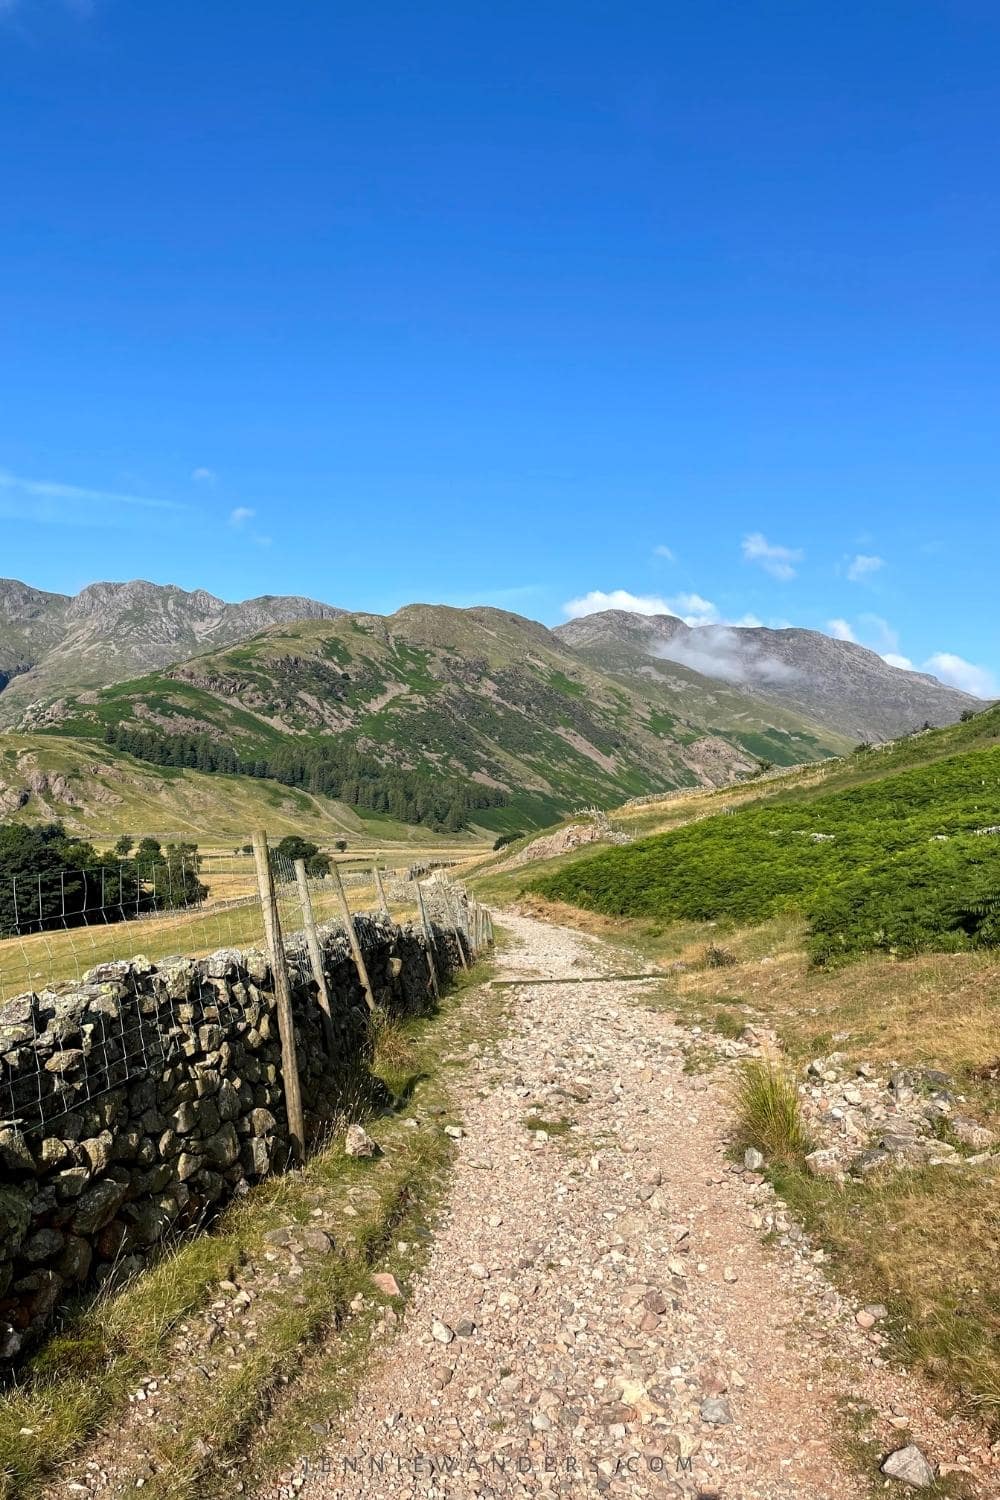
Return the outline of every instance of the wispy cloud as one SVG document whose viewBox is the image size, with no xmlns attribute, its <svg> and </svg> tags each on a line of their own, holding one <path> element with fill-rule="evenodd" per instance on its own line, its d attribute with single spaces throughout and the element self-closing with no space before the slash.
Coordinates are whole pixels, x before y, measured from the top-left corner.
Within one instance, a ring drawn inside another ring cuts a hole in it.
<svg viewBox="0 0 1000 1500">
<path fill-rule="evenodd" d="M 851 582 L 860 582 L 882 569 L 885 565 L 885 560 L 876 555 L 868 554 L 856 554 L 848 565 L 846 576 Z"/>
<path fill-rule="evenodd" d="M 741 634 L 740 630 L 729 624 L 706 624 L 704 628 L 676 636 L 672 641 L 658 643 L 654 653 L 658 658 L 677 662 L 705 676 L 733 682 L 755 682 L 770 683 L 790 680 L 799 675 L 794 667 L 770 654 L 755 638 Z"/>
<path fill-rule="evenodd" d="M 82 19 L 89 19 L 94 15 L 96 7 L 95 0 L 62 0 L 62 5 L 64 9 Z M 31 12 L 32 7 L 29 0 L 0 0 L 0 18 Z"/>
<path fill-rule="evenodd" d="M 176 502 L 153 497 L 87 487 L 50 480 L 29 478 L 0 469 L 0 512 L 5 518 L 32 521 L 43 524 L 67 524 L 98 527 L 110 524 L 125 511 L 182 512 L 187 508 Z"/>
<path fill-rule="evenodd" d="M 898 653 L 892 652 L 887 652 L 882 654 L 882 659 L 889 665 L 900 670 L 912 671 L 914 668 L 913 662 L 907 657 Z"/>
<path fill-rule="evenodd" d="M 262 547 L 270 547 L 273 540 L 271 536 L 262 534 L 254 530 L 248 530 L 248 524 L 257 516 L 255 509 L 245 506 L 237 506 L 231 510 L 228 518 L 229 524 L 232 528 L 245 534 L 253 544 Z"/>
<path fill-rule="evenodd" d="M 194 483 L 199 484 L 215 485 L 218 475 L 212 468 L 205 466 L 199 466 L 192 471 L 191 478 Z"/>
<path fill-rule="evenodd" d="M 744 559 L 759 566 L 771 576 L 780 581 L 788 581 L 795 578 L 797 569 L 792 565 L 803 560 L 804 550 L 770 543 L 762 533 L 757 532 L 748 535 L 743 539 L 742 548 Z"/>
<path fill-rule="evenodd" d="M 670 562 L 676 561 L 676 556 L 673 550 L 668 546 L 664 544 L 660 544 L 653 548 L 654 556 Z"/>
<path fill-rule="evenodd" d="M 881 654 L 897 652 L 899 644 L 899 632 L 884 618 L 876 614 L 866 612 L 859 616 L 859 621 L 863 626 L 862 638 L 865 644 L 876 650 Z"/>
<path fill-rule="evenodd" d="M 857 643 L 857 638 L 851 625 L 845 618 L 835 618 L 827 621 L 827 628 L 830 635 L 835 639 L 847 642 Z"/>
</svg>

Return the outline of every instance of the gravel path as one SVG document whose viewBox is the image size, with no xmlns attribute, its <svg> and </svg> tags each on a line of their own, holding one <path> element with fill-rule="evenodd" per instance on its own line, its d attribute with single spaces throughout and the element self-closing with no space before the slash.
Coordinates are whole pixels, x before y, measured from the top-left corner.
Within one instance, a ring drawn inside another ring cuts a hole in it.
<svg viewBox="0 0 1000 1500">
<path fill-rule="evenodd" d="M 763 1245 L 766 1228 L 788 1229 L 767 1184 L 733 1171 L 725 1155 L 725 1116 L 719 1079 L 683 1073 L 682 1032 L 662 1016 L 635 1003 L 642 984 L 604 982 L 519 987 L 510 1030 L 459 1083 L 464 1125 L 446 1209 L 428 1264 L 410 1298 L 401 1330 L 379 1351 L 353 1409 L 323 1455 L 272 1494 L 302 1493 L 310 1500 L 362 1495 L 393 1497 L 569 1495 L 776 1497 L 798 1500 L 850 1500 L 869 1493 L 864 1481 L 838 1458 L 834 1429 L 838 1400 L 859 1390 L 891 1420 L 891 1402 L 913 1400 L 916 1391 L 883 1365 L 878 1330 L 863 1334 L 803 1242 Z M 621 955 L 575 932 L 506 914 L 515 941 L 500 956 L 504 976 L 572 977 L 621 969 Z M 572 1127 L 541 1136 L 523 1122 L 532 1116 Z M 932 1428 L 941 1458 L 944 1428 Z"/>
</svg>

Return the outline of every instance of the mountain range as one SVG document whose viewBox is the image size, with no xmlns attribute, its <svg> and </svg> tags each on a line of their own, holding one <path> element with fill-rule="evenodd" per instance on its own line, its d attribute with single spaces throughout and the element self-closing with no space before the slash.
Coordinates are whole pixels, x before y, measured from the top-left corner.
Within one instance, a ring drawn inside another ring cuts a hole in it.
<svg viewBox="0 0 1000 1500">
<path fill-rule="evenodd" d="M 144 581 L 94 583 L 73 596 L 43 592 L 15 580 L 0 580 L 0 725 L 14 722 L 29 703 L 58 697 L 63 692 L 120 681 L 213 648 L 241 641 L 272 625 L 302 618 L 331 618 L 344 611 L 303 597 L 265 596 L 229 604 L 203 590 L 186 591 L 171 585 L 161 586 Z"/>
<path fill-rule="evenodd" d="M 612 610 L 576 619 L 556 628 L 554 634 L 602 669 L 640 678 L 676 683 L 678 666 L 714 681 L 720 681 L 804 715 L 827 728 L 858 740 L 880 741 L 897 737 L 921 725 L 943 726 L 956 720 L 965 709 L 983 707 L 982 702 L 928 675 L 891 666 L 866 647 L 805 629 L 706 625 L 691 627 L 673 615 L 647 616 Z"/>
<path fill-rule="evenodd" d="M 812 632 L 688 627 L 672 616 L 644 617 L 611 610 L 552 629 L 499 609 L 411 605 L 388 617 L 342 610 L 307 599 L 269 596 L 229 605 L 209 594 L 140 582 L 95 584 L 75 597 L 47 594 L 12 581 L 0 584 L 0 723 L 17 728 L 20 762 L 29 763 L 26 747 L 55 737 L 91 746 L 92 756 L 145 762 L 145 775 L 186 771 L 278 782 L 361 814 L 456 830 L 471 826 L 500 831 L 540 826 L 587 803 L 609 805 L 629 797 L 682 786 L 721 785 L 755 774 L 762 763 L 791 764 L 841 754 L 859 739 L 880 739 L 932 723 L 946 723 L 983 704 L 928 677 L 891 668 L 871 651 Z M 7 799 L 22 795 L 8 783 Z"/>
</svg>

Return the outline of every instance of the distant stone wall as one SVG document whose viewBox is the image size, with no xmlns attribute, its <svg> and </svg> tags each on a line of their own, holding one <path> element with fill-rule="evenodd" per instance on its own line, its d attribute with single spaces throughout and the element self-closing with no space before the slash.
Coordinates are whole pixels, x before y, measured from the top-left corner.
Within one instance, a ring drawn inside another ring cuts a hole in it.
<svg viewBox="0 0 1000 1500">
<path fill-rule="evenodd" d="M 109 962 L 90 971 L 82 984 L 20 996 L 0 1007 L 0 1360 L 12 1362 L 41 1335 L 61 1301 L 73 1290 L 136 1270 L 168 1231 L 193 1226 L 234 1194 L 289 1163 L 289 1151 L 277 1020 L 270 964 L 260 951 L 222 950 L 203 960 Z M 335 1018 L 330 1044 L 303 942 L 287 940 L 302 1096 L 309 1130 L 335 1115 L 348 1090 L 379 1087 L 367 1072 L 370 1043 L 366 1005 L 343 931 L 325 926 L 320 934 Z M 361 916 L 356 925 L 377 1001 L 393 1015 L 418 1015 L 432 1006 L 425 941 L 415 929 Z M 437 932 L 436 957 L 439 974 L 447 975 L 459 960 L 454 934 Z"/>
</svg>

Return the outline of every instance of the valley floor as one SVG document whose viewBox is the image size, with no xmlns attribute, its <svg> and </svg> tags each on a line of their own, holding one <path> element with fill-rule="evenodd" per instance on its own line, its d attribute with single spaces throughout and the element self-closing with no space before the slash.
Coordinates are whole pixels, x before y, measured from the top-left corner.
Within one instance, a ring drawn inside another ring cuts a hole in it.
<svg viewBox="0 0 1000 1500">
<path fill-rule="evenodd" d="M 883 1456 L 913 1441 L 933 1464 L 958 1465 L 970 1493 L 996 1493 L 999 1461 L 980 1429 L 946 1413 L 941 1395 L 892 1363 L 878 1325 L 865 1332 L 855 1321 L 858 1309 L 828 1283 L 822 1263 L 766 1183 L 730 1160 L 727 1143 L 729 1074 L 684 1071 L 687 1033 L 648 1001 L 653 985 L 609 977 L 623 968 L 621 951 L 580 933 L 522 916 L 504 915 L 511 942 L 498 956 L 500 978 L 518 979 L 508 1032 L 479 1048 L 453 1082 L 464 1125 L 443 1212 L 427 1262 L 411 1288 L 401 1326 L 380 1344 L 352 1406 L 332 1420 L 323 1448 L 259 1493 L 262 1500 L 299 1493 L 312 1500 L 358 1495 L 385 1497 L 573 1495 L 720 1496 L 722 1500 L 846 1500 L 869 1493 Z M 320 1391 L 314 1416 L 327 1420 Z"/>
</svg>

